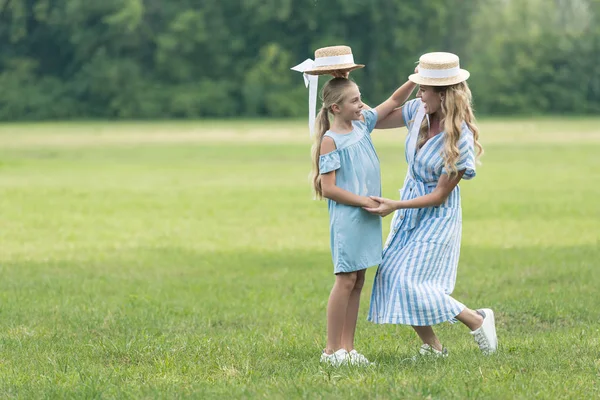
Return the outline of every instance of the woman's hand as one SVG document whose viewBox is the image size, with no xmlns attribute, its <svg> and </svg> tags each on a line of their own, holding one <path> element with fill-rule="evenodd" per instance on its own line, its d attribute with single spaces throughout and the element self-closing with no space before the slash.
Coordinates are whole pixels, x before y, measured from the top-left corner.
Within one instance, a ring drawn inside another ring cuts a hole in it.
<svg viewBox="0 0 600 400">
<path fill-rule="evenodd" d="M 373 208 L 373 209 L 377 208 L 380 204 L 379 202 L 369 197 L 364 197 L 364 200 L 362 204 L 362 208 L 364 209 Z"/>
<path fill-rule="evenodd" d="M 379 215 L 384 217 L 397 210 L 396 201 L 384 198 L 373 196 L 369 198 L 378 204 L 376 207 L 362 207 L 367 211 L 373 214 Z"/>
<path fill-rule="evenodd" d="M 349 76 L 350 71 L 346 70 L 336 70 L 338 71 L 334 71 L 330 74 L 335 78 L 346 78 L 346 80 Z"/>
</svg>

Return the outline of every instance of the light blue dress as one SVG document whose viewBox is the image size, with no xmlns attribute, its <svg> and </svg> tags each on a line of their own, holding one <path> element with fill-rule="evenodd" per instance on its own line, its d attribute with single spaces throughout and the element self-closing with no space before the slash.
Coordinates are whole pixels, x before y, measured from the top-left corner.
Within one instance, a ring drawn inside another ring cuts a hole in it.
<svg viewBox="0 0 600 400">
<path fill-rule="evenodd" d="M 383 253 L 383 260 L 377 271 L 374 282 L 368 319 L 376 323 L 406 324 L 416 326 L 428 326 L 447 321 L 454 322 L 454 318 L 466 307 L 451 296 L 455 285 L 460 249 L 462 222 L 462 215 L 460 199 L 460 189 L 457 185 L 442 206 L 419 209 L 403 209 L 396 212 L 392 221 L 391 229 Z M 408 166 L 407 174 L 401 193 L 401 199 L 409 200 L 432 192 L 442 174 L 446 173 L 442 158 L 444 139 L 443 132 L 430 139 L 417 152 L 415 138 L 423 116 L 420 99 L 416 99 L 403 106 L 403 118 L 411 133 L 407 136 L 406 155 Z M 465 171 L 462 179 L 472 179 L 475 175 L 475 159 L 473 134 L 464 123 L 458 145 L 460 153 L 456 169 Z M 413 124 L 418 124 L 413 131 Z"/>
<path fill-rule="evenodd" d="M 336 171 L 336 186 L 358 195 L 365 196 L 381 196 L 381 187 L 380 164 L 370 134 L 373 130 L 377 121 L 377 113 L 374 109 L 361 111 L 365 121 L 353 121 L 353 130 L 347 134 L 338 134 L 328 130 L 324 135 L 334 139 L 336 150 L 320 156 L 319 165 L 320 174 L 324 174 L 332 171 Z M 330 242 L 335 274 L 352 272 L 362 270 L 381 263 L 382 237 L 381 217 L 369 213 L 361 208 L 338 203 L 332 200 L 328 200 L 328 207 L 330 218 Z"/>
</svg>

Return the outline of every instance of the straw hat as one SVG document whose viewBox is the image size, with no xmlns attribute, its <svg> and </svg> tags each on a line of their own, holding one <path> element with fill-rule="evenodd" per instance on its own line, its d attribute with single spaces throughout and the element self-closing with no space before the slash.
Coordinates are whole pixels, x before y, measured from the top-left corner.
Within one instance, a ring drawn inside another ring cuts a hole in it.
<svg viewBox="0 0 600 400">
<path fill-rule="evenodd" d="M 435 52 L 422 55 L 419 60 L 418 72 L 409 76 L 409 80 L 420 85 L 433 86 L 447 86 L 456 84 L 465 81 L 469 78 L 470 74 L 467 70 L 460 69 L 459 62 L 459 57 L 455 54 L 443 52 Z"/>
<path fill-rule="evenodd" d="M 347 46 L 331 46 L 318 49 L 315 52 L 315 56 L 314 65 L 312 69 L 304 71 L 303 72 L 310 75 L 321 75 L 330 74 L 335 71 L 341 71 L 339 70 L 350 71 L 365 67 L 361 64 L 355 64 L 354 61 L 351 48 Z"/>
<path fill-rule="evenodd" d="M 316 50 L 315 55 L 315 60 L 307 59 L 303 62 L 291 68 L 292 70 L 303 73 L 304 81 L 309 90 L 309 128 L 311 135 L 314 134 L 314 129 L 316 114 L 318 79 L 319 75 L 331 74 L 335 71 L 351 71 L 365 66 L 363 65 L 354 63 L 352 52 L 349 46 L 332 46 Z"/>
</svg>

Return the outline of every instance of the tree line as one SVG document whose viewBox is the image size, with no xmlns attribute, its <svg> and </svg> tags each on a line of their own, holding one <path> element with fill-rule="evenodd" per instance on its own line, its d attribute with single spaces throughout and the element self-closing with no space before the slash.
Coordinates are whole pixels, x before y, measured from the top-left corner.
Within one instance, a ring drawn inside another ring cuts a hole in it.
<svg viewBox="0 0 600 400">
<path fill-rule="evenodd" d="M 461 56 L 461 66 L 468 69 L 477 112 L 487 114 L 588 114 L 600 112 L 600 0 L 438 0 L 418 1 L 394 0 L 176 0 L 0 0 L 0 121 L 102 118 L 120 119 L 256 117 L 299 117 L 306 115 L 307 92 L 300 74 L 289 69 L 309 57 L 320 47 L 337 44 L 351 45 L 356 60 L 367 67 L 352 73 L 367 103 L 375 104 L 385 99 L 412 72 L 420 54 L 431 51 L 451 51 Z"/>
</svg>

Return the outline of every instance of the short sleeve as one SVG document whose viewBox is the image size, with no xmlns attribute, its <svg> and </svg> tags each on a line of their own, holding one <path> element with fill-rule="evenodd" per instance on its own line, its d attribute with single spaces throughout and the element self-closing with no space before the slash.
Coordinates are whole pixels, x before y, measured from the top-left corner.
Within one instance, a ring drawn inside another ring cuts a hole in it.
<svg viewBox="0 0 600 400">
<path fill-rule="evenodd" d="M 334 171 L 340 168 L 341 165 L 340 160 L 339 151 L 335 150 L 329 153 L 324 154 L 319 157 L 319 174 L 325 174 Z"/>
<path fill-rule="evenodd" d="M 457 170 L 459 171 L 466 170 L 462 178 L 462 179 L 469 180 L 476 176 L 476 161 L 474 145 L 474 139 L 473 134 L 466 124 L 463 124 L 463 128 L 461 134 L 458 144 L 459 152 L 459 157 L 456 166 Z M 444 167 L 441 173 L 447 173 Z"/>
<path fill-rule="evenodd" d="M 377 122 L 378 116 L 377 111 L 373 108 L 374 109 L 364 110 L 362 112 L 363 118 L 364 116 L 366 126 L 369 133 L 373 131 Z"/>
<path fill-rule="evenodd" d="M 420 98 L 416 98 L 405 103 L 402 109 L 402 115 L 404 120 L 405 126 L 410 129 L 410 124 L 415 117 L 421 103 Z"/>
</svg>

